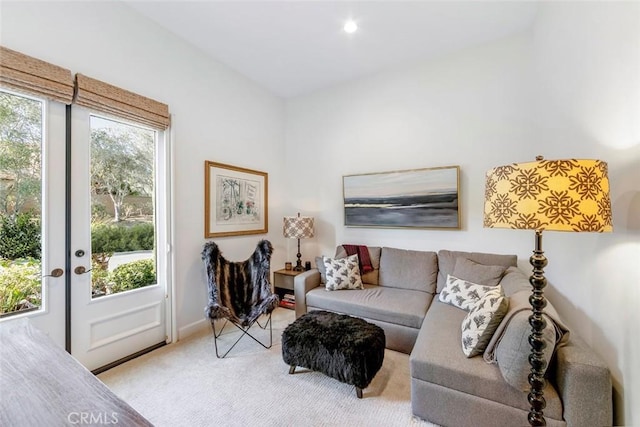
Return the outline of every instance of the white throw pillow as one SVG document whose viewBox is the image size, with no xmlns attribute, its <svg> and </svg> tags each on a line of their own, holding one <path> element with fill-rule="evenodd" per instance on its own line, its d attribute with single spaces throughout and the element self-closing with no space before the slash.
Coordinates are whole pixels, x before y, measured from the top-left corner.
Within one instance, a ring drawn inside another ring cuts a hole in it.
<svg viewBox="0 0 640 427">
<path fill-rule="evenodd" d="M 451 275 L 447 275 L 446 285 L 439 295 L 439 301 L 449 304 L 467 311 L 489 291 L 496 288 L 495 286 L 487 286 L 481 285 L 464 280 Z"/>
<path fill-rule="evenodd" d="M 352 255 L 345 258 L 333 259 L 323 256 L 323 262 L 326 272 L 326 280 L 325 287 L 327 291 L 346 289 L 364 289 L 359 270 L 358 257 L 357 255 Z"/>
<path fill-rule="evenodd" d="M 463 321 L 461 326 L 462 334 L 462 348 L 463 352 L 468 358 L 483 353 L 495 331 L 504 317 L 508 310 L 508 300 L 504 295 L 501 286 L 497 286 L 483 295 L 471 309 Z"/>
</svg>

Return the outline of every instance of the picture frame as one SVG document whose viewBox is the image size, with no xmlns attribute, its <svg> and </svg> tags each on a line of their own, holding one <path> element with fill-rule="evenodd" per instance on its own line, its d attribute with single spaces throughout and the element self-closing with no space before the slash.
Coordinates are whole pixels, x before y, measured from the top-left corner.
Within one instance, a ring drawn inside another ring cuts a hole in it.
<svg viewBox="0 0 640 427">
<path fill-rule="evenodd" d="M 460 229 L 459 188 L 459 166 L 439 167 L 343 176 L 344 224 L 348 227 L 409 228 L 432 229 Z"/>
<path fill-rule="evenodd" d="M 257 234 L 264 234 L 268 232 L 268 173 L 210 161 L 205 161 L 205 206 L 204 221 L 205 225 L 204 234 L 205 238 L 235 236 Z"/>
</svg>

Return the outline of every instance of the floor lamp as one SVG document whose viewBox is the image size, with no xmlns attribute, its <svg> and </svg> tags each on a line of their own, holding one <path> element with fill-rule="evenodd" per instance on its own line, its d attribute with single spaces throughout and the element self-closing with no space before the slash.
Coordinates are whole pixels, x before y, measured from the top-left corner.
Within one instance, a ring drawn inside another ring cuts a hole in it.
<svg viewBox="0 0 640 427">
<path fill-rule="evenodd" d="M 545 382 L 546 361 L 542 355 L 546 345 L 542 337 L 546 322 L 542 314 L 547 303 L 542 291 L 547 283 L 543 269 L 548 264 L 542 248 L 542 231 L 547 230 L 577 232 L 612 232 L 612 215 L 607 172 L 607 163 L 597 160 L 578 160 L 574 159 L 546 161 L 539 155 L 534 162 L 513 164 L 497 167 L 487 172 L 485 190 L 484 227 L 535 230 L 535 248 L 529 260 L 534 270 L 529 280 L 532 286 L 532 294 L 529 299 L 532 307 L 529 323 L 532 328 L 529 340 L 531 351 L 529 358 L 531 369 L 528 379 L 530 390 L 528 397 L 530 408 L 528 419 L 530 426 L 546 426 L 543 413 L 546 403 L 543 394 Z"/>
<path fill-rule="evenodd" d="M 312 238 L 314 235 L 314 218 L 310 217 L 302 217 L 299 212 L 297 217 L 284 217 L 283 226 L 283 235 L 287 238 L 297 238 L 297 261 L 296 266 L 292 269 L 295 271 L 305 271 L 301 261 L 300 242 L 300 238 Z"/>
</svg>

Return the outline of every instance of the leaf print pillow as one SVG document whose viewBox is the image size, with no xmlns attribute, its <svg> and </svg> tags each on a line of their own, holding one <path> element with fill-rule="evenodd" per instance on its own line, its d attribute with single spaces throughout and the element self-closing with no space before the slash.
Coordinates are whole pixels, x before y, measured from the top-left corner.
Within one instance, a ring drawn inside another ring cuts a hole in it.
<svg viewBox="0 0 640 427">
<path fill-rule="evenodd" d="M 357 254 L 355 254 L 344 258 L 334 259 L 323 256 L 322 258 L 326 273 L 325 289 L 329 291 L 345 289 L 364 289 L 364 287 L 361 279 Z"/>
<path fill-rule="evenodd" d="M 489 291 L 497 288 L 494 286 L 489 286 L 481 285 L 457 278 L 457 277 L 451 275 L 447 275 L 446 285 L 439 295 L 439 301 L 449 304 L 467 311 Z"/>
<path fill-rule="evenodd" d="M 462 335 L 462 348 L 463 352 L 468 358 L 483 353 L 497 328 L 501 322 L 508 310 L 508 298 L 504 296 L 502 288 L 499 284 L 498 286 L 493 287 L 480 298 L 471 308 L 461 325 Z"/>
</svg>

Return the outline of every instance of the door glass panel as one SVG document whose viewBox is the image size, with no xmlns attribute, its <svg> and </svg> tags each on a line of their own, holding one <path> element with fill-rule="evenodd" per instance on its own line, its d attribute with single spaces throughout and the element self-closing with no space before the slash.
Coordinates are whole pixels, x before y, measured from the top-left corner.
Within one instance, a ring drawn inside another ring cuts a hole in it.
<svg viewBox="0 0 640 427">
<path fill-rule="evenodd" d="M 42 307 L 42 244 L 41 240 L 42 208 L 42 174 L 43 102 L 38 100 L 0 91 L 0 317 L 36 310 Z"/>
<path fill-rule="evenodd" d="M 96 298 L 156 284 L 156 247 L 155 204 L 155 178 L 154 167 L 155 161 L 156 131 L 91 115 L 91 171 L 91 195 L 92 297 Z"/>
</svg>

